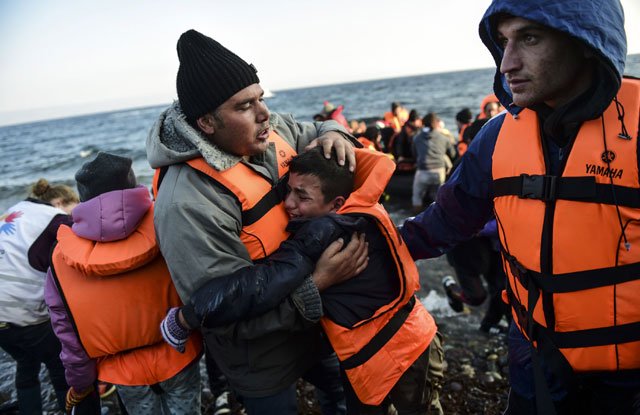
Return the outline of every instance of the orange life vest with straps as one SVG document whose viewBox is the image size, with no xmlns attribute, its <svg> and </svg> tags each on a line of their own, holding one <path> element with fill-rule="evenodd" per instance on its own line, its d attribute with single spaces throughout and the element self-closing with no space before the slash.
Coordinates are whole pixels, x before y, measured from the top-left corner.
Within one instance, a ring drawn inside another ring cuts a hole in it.
<svg viewBox="0 0 640 415">
<path fill-rule="evenodd" d="M 386 239 L 395 262 L 400 282 L 399 296 L 390 303 L 378 309 L 370 319 L 359 322 L 352 328 L 342 327 L 325 317 L 321 318 L 321 323 L 341 363 L 357 396 L 364 404 L 379 405 L 411 364 L 427 349 L 437 330 L 434 320 L 414 294 L 419 288 L 419 274 L 412 257 L 385 209 L 378 201 L 395 168 L 395 163 L 383 154 L 362 149 L 355 149 L 357 165 L 354 190 L 337 214 L 354 214 L 374 218 Z"/>
<path fill-rule="evenodd" d="M 494 102 L 498 103 L 500 110 L 502 110 L 502 107 L 499 100 L 495 94 L 492 93 L 487 95 L 481 100 L 479 113 L 476 119 L 484 119 L 488 117 L 485 113 L 485 108 L 489 103 Z"/>
<path fill-rule="evenodd" d="M 202 349 L 202 340 L 198 332 L 189 337 L 184 353 L 179 353 L 162 340 L 159 325 L 169 308 L 182 305 L 171 280 L 169 272 L 156 243 L 153 221 L 153 208 L 150 208 L 135 231 L 126 239 L 109 242 L 95 242 L 78 236 L 67 226 L 60 226 L 58 233 L 58 241 L 52 253 L 52 274 L 77 336 L 88 356 L 97 360 L 97 379 L 119 385 L 152 385 L 171 378 L 200 356 Z"/>
<path fill-rule="evenodd" d="M 499 134 L 493 155 L 494 202 L 508 279 L 507 294 L 515 320 L 521 330 L 550 361 L 551 365 L 570 366 L 569 372 L 624 371 L 640 369 L 640 224 L 640 190 L 637 151 L 640 107 L 640 80 L 625 79 L 617 95 L 621 108 L 614 101 L 600 118 L 583 123 L 566 157 L 559 176 L 548 175 L 537 114 L 530 110 L 523 110 L 517 117 L 507 114 Z"/>
<path fill-rule="evenodd" d="M 390 111 L 384 113 L 384 123 L 388 126 L 393 128 L 396 133 L 398 133 L 401 131 L 402 127 L 409 117 L 409 114 L 407 110 L 403 108 L 399 112 L 397 116 Z"/>
<path fill-rule="evenodd" d="M 203 158 L 198 158 L 187 161 L 188 165 L 215 180 L 234 194 L 242 206 L 242 227 L 240 238 L 247 249 L 252 260 L 260 259 L 266 257 L 278 248 L 281 242 L 288 238 L 288 234 L 285 230 L 289 220 L 283 203 L 286 192 L 287 180 L 282 178 L 288 171 L 289 162 L 296 152 L 288 143 L 272 130 L 267 140 L 274 143 L 277 159 L 279 181 L 274 184 L 245 164 L 241 162 L 226 170 L 219 171 L 210 166 Z M 154 194 L 157 194 L 162 169 L 156 169 L 153 184 Z"/>
<path fill-rule="evenodd" d="M 357 137 L 357 139 L 363 146 L 363 147 L 367 149 L 376 151 L 377 150 L 375 144 L 370 140 L 364 137 Z"/>
<path fill-rule="evenodd" d="M 458 153 L 458 157 L 462 157 L 467 150 L 468 146 L 468 143 L 464 142 L 463 137 L 464 132 L 471 124 L 472 123 L 468 123 L 463 125 L 460 129 L 458 138 L 457 149 Z"/>
</svg>

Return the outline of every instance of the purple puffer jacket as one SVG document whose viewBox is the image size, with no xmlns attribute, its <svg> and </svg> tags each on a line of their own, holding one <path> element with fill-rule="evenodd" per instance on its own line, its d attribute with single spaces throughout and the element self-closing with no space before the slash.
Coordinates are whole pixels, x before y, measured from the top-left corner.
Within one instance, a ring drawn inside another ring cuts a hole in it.
<svg viewBox="0 0 640 415">
<path fill-rule="evenodd" d="M 111 191 L 79 204 L 72 212 L 74 223 L 71 229 L 76 235 L 89 240 L 105 242 L 123 239 L 129 236 L 136 228 L 152 204 L 149 192 L 143 185 L 132 189 Z M 60 357 L 65 367 L 65 372 L 67 383 L 76 390 L 82 390 L 90 386 L 96 379 L 97 374 L 95 361 L 87 355 L 75 332 L 55 283 L 50 268 L 46 278 L 44 292 L 45 301 L 49 308 L 50 315 L 53 328 L 62 345 Z"/>
</svg>

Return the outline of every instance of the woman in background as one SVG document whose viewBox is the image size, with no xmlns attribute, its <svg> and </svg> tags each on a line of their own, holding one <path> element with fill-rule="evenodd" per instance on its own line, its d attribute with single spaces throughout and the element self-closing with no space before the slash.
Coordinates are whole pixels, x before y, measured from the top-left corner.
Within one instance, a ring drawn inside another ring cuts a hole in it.
<svg viewBox="0 0 640 415">
<path fill-rule="evenodd" d="M 50 263 L 50 252 L 60 224 L 72 224 L 70 212 L 79 201 L 76 193 L 67 185 L 50 185 L 46 179 L 40 179 L 32 187 L 28 198 L 15 204 L 0 216 L 0 345 L 17 363 L 15 380 L 20 414 L 42 414 L 42 407 L 39 374 L 42 362 L 47 366 L 60 410 L 64 410 L 66 388 L 63 365 L 60 360 L 60 344 L 52 329 L 43 295 L 44 280 Z"/>
</svg>

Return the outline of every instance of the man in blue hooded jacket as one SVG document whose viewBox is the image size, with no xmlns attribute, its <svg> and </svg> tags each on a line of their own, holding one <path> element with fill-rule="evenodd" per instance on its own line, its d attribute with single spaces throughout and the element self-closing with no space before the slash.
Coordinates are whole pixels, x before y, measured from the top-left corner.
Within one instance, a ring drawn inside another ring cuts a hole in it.
<svg viewBox="0 0 640 415">
<path fill-rule="evenodd" d="M 638 161 L 640 81 L 622 77 L 626 55 L 624 16 L 619 0 L 493 0 L 479 26 L 480 37 L 493 56 L 497 67 L 493 89 L 507 111 L 491 119 L 479 132 L 456 172 L 438 193 L 437 201 L 416 217 L 408 219 L 400 231 L 415 259 L 435 257 L 477 233 L 495 210 L 507 280 L 506 296 L 515 318 L 509 332 L 509 364 L 511 388 L 507 414 L 640 414 L 640 304 L 637 300 L 640 260 L 640 192 Z"/>
</svg>

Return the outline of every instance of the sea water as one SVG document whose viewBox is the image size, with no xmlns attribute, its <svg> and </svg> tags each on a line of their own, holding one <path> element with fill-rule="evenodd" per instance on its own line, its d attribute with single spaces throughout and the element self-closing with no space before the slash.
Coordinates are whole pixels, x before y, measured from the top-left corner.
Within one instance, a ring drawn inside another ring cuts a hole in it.
<svg viewBox="0 0 640 415">
<path fill-rule="evenodd" d="M 130 157 L 134 160 L 133 167 L 141 183 L 150 184 L 153 173 L 146 160 L 145 141 L 148 132 L 160 113 L 169 103 L 156 106 L 131 109 L 2 127 L 0 129 L 0 212 L 26 196 L 29 186 L 41 177 L 53 182 L 63 182 L 75 187 L 74 173 L 100 150 Z M 476 70 L 423 75 L 280 91 L 274 91 L 274 96 L 265 100 L 273 112 L 292 113 L 299 121 L 309 121 L 322 110 L 324 100 L 337 105 L 344 105 L 344 113 L 347 119 L 382 118 L 384 112 L 389 111 L 391 102 L 399 101 L 408 109 L 416 109 L 421 116 L 431 111 L 439 114 L 452 132 L 456 133 L 455 114 L 464 107 L 469 107 L 474 114 L 478 113 L 481 99 L 492 91 L 494 69 L 480 69 Z M 640 77 L 640 54 L 628 56 L 626 73 Z"/>
</svg>

